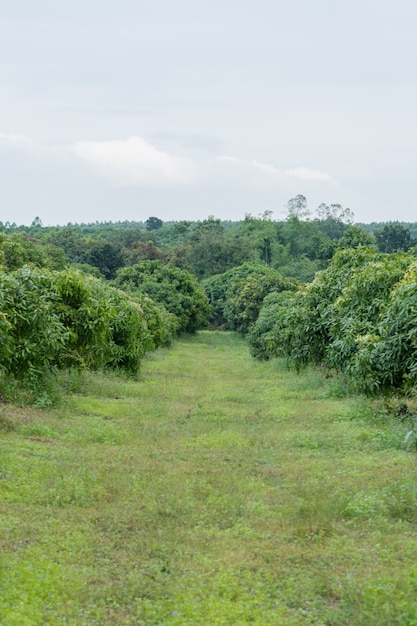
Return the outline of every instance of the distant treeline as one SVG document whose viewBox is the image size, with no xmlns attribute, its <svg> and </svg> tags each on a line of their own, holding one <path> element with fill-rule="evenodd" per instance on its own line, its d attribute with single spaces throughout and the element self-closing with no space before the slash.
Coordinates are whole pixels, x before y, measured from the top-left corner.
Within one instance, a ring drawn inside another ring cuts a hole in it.
<svg viewBox="0 0 417 626">
<path fill-rule="evenodd" d="M 151 216 L 145 221 L 99 222 L 88 224 L 68 224 L 64 226 L 44 226 L 38 217 L 28 226 L 0 222 L 0 264 L 7 270 L 13 270 L 27 264 L 61 270 L 69 265 L 108 280 L 114 279 L 121 268 L 147 260 L 158 260 L 192 272 L 200 281 L 248 262 L 262 263 L 280 271 L 283 276 L 297 279 L 302 283 L 311 282 L 317 271 L 325 268 L 337 249 L 347 246 L 370 245 L 382 252 L 407 251 L 412 247 L 417 236 L 417 224 L 404 224 L 396 222 L 353 225 L 353 217 L 350 211 L 337 204 L 329 205 L 321 204 L 313 217 L 307 210 L 307 202 L 304 196 L 297 196 L 288 201 L 287 217 L 279 221 L 272 220 L 269 210 L 259 217 L 248 215 L 240 222 L 225 221 L 212 217 L 199 221 L 174 221 L 164 222 L 156 216 Z"/>
</svg>

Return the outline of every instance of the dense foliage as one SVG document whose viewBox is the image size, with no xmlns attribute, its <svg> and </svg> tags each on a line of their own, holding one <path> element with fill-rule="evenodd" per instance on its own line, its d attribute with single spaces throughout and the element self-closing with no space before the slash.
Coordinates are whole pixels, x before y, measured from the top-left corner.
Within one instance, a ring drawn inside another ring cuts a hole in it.
<svg viewBox="0 0 417 626">
<path fill-rule="evenodd" d="M 97 369 L 101 368 L 122 369 L 131 374 L 137 374 L 143 356 L 146 352 L 170 341 L 176 328 L 176 322 L 172 315 L 145 297 L 134 299 L 127 294 L 98 279 L 73 269 L 68 269 L 63 272 L 24 267 L 14 272 L 0 274 L 0 312 L 1 366 L 4 374 L 19 380 L 34 391 L 41 389 L 54 371 L 65 368 Z"/>
<path fill-rule="evenodd" d="M 416 322 L 417 302 L 417 263 L 414 255 L 405 253 L 383 254 L 364 248 L 340 250 L 326 270 L 317 274 L 313 282 L 295 295 L 270 296 L 265 301 L 258 320 L 248 336 L 252 352 L 257 358 L 286 357 L 290 365 L 298 369 L 310 363 L 320 363 L 343 373 L 347 384 L 360 391 L 369 394 L 414 389 L 417 383 L 417 326 Z"/>
<path fill-rule="evenodd" d="M 286 218 L 273 222 L 270 210 L 257 217 L 248 215 L 241 222 L 227 222 L 211 217 L 201 221 L 164 222 L 154 215 L 143 222 L 102 223 L 45 227 L 37 217 L 29 227 L 0 222 L 0 366 L 2 373 L 36 387 L 55 370 L 66 368 L 116 368 L 135 373 L 145 352 L 168 343 L 180 332 L 193 332 L 208 325 L 247 334 L 253 354 L 260 359 L 283 355 L 296 369 L 318 362 L 342 372 L 354 387 L 369 393 L 413 387 L 415 383 L 414 348 L 414 247 L 417 225 L 393 223 L 353 226 L 351 212 L 337 204 L 321 204 L 313 216 L 301 194 L 288 202 Z"/>
<path fill-rule="evenodd" d="M 7 235 L 0 231 L 0 266 L 6 271 L 12 271 L 21 267 L 27 264 L 37 267 L 47 267 L 51 269 L 64 269 L 67 262 L 65 253 L 63 249 L 52 244 L 46 243 L 29 234 L 19 233 L 14 233 Z"/>
<path fill-rule="evenodd" d="M 210 310 L 208 300 L 202 288 L 198 283 L 197 278 L 192 274 L 171 264 L 166 264 L 156 260 L 152 261 L 148 260 L 122 269 L 118 271 L 114 284 L 132 293 L 138 292 L 148 296 L 165 307 L 177 319 L 177 331 L 193 333 L 198 329 L 207 326 Z"/>
<path fill-rule="evenodd" d="M 270 210 L 259 216 L 247 215 L 244 220 L 237 222 L 222 221 L 211 216 L 201 221 L 164 222 L 154 215 L 143 222 L 102 223 L 45 227 L 37 217 L 29 227 L 0 222 L 0 234 L 7 240 L 11 237 L 24 241 L 27 249 L 24 257 L 17 255 L 13 267 L 9 263 L 6 269 L 16 269 L 27 262 L 60 270 L 68 263 L 91 273 L 93 269 L 108 280 L 114 279 L 118 270 L 147 260 L 159 260 L 187 270 L 194 274 L 201 280 L 223 273 L 246 262 L 265 264 L 279 270 L 282 275 L 296 278 L 302 282 L 311 281 L 316 271 L 325 267 L 351 220 L 350 212 L 339 205 L 320 205 L 314 217 L 306 208 L 306 199 L 301 195 L 288 202 L 286 218 L 279 221 L 272 221 Z M 33 260 L 33 255 L 29 248 L 42 248 L 42 255 L 49 254 L 50 260 Z M 58 251 L 60 258 L 51 264 L 54 251 Z M 0 265 L 2 260 L 0 239 Z"/>
<path fill-rule="evenodd" d="M 265 265 L 250 263 L 246 263 L 222 274 L 212 277 L 204 282 L 204 286 L 212 307 L 211 321 L 213 326 L 222 327 L 246 334 L 258 317 L 264 299 L 269 293 L 296 289 L 296 281 L 284 277 L 277 271 Z"/>
</svg>

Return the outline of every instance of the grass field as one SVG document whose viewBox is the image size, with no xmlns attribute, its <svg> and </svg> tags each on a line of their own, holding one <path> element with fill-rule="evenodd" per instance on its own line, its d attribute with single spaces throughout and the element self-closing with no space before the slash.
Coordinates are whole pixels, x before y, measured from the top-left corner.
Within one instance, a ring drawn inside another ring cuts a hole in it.
<svg viewBox="0 0 417 626">
<path fill-rule="evenodd" d="M 280 362 L 253 362 L 243 341 L 229 333 L 203 332 L 177 342 L 172 349 L 158 352 L 145 361 L 138 382 L 97 375 L 67 378 L 70 392 L 59 407 L 42 410 L 2 405 L 0 411 L 0 622 L 1 626 L 88 625 L 251 625 L 417 626 L 417 454 L 405 449 L 404 438 L 407 427 L 358 398 L 343 397 L 340 380 L 326 380 L 320 371 L 290 374 Z"/>
</svg>

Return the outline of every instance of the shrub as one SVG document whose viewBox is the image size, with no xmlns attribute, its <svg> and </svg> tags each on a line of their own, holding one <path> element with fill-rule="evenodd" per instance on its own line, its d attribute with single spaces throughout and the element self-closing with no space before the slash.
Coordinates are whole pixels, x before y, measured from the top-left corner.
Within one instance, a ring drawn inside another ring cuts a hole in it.
<svg viewBox="0 0 417 626">
<path fill-rule="evenodd" d="M 70 334 L 56 312 L 54 299 L 49 290 L 49 278 L 48 273 L 38 270 L 32 270 L 26 267 L 11 274 L 0 274 L 0 303 L 1 365 L 5 373 L 25 382 L 35 388 L 56 364 L 57 358 L 66 345 Z"/>
<path fill-rule="evenodd" d="M 0 274 L 0 334 L 1 348 L 0 365 L 5 375 L 20 381 L 29 389 L 40 391 L 50 384 L 51 373 L 64 368 L 121 368 L 132 374 L 137 373 L 143 355 L 148 351 L 169 343 L 176 329 L 176 318 L 145 296 L 136 299 L 100 280 L 74 269 L 57 272 L 24 267 L 10 274 Z"/>
<path fill-rule="evenodd" d="M 208 323 L 210 312 L 209 303 L 203 289 L 199 284 L 196 277 L 192 274 L 171 264 L 163 264 L 160 260 L 144 261 L 129 267 L 125 267 L 118 271 L 114 284 L 118 287 L 132 293 L 139 292 L 148 296 L 156 302 L 162 305 L 178 319 L 178 332 L 194 333 L 198 329 L 206 327 Z"/>
<path fill-rule="evenodd" d="M 213 312 L 212 321 L 214 325 L 224 325 L 230 330 L 236 330 L 245 335 L 258 317 L 264 299 L 269 293 L 296 289 L 297 285 L 296 281 L 284 277 L 276 270 L 262 264 L 246 263 L 220 275 L 212 277 L 203 284 L 211 304 Z"/>
<path fill-rule="evenodd" d="M 260 360 L 266 360 L 279 355 L 286 356 L 284 349 L 285 342 L 284 338 L 280 332 L 286 327 L 285 315 L 292 306 L 295 293 L 285 291 L 280 293 L 274 292 L 266 296 L 258 318 L 249 331 L 247 338 L 252 356 Z"/>
<path fill-rule="evenodd" d="M 348 368 L 357 351 L 364 347 L 364 337 L 370 337 L 378 333 L 378 326 L 381 316 L 385 312 L 392 288 L 401 280 L 409 264 L 410 260 L 406 255 L 400 254 L 385 255 L 377 254 L 360 267 L 354 268 L 350 277 L 345 279 L 345 284 L 340 295 L 333 304 L 332 321 L 330 329 L 330 340 L 325 359 L 328 365 L 344 370 Z"/>
<path fill-rule="evenodd" d="M 68 333 L 65 350 L 60 353 L 58 363 L 60 367 L 69 367 L 73 366 L 97 369 L 104 366 L 106 357 L 108 330 L 111 318 L 115 315 L 114 307 L 108 297 L 108 292 L 102 281 L 72 268 L 70 268 L 62 272 L 50 272 L 48 288 L 54 301 L 54 309 Z"/>
<path fill-rule="evenodd" d="M 417 383 L 417 263 L 412 255 L 403 253 L 379 254 L 369 248 L 341 249 L 326 270 L 318 273 L 313 282 L 294 296 L 271 296 L 265 300 L 258 320 L 249 336 L 252 354 L 258 358 L 269 358 L 273 356 L 285 356 L 290 364 L 298 369 L 312 363 L 321 363 L 344 372 L 350 385 L 357 390 L 369 395 L 414 390 Z"/>
<path fill-rule="evenodd" d="M 358 339 L 359 347 L 358 353 L 349 368 L 349 373 L 355 381 L 357 387 L 367 393 L 388 392 L 398 389 L 409 390 L 415 388 L 417 381 L 417 327 L 416 323 L 417 303 L 417 263 L 413 261 L 401 280 L 395 285 L 390 294 L 374 335 L 367 335 Z"/>
</svg>

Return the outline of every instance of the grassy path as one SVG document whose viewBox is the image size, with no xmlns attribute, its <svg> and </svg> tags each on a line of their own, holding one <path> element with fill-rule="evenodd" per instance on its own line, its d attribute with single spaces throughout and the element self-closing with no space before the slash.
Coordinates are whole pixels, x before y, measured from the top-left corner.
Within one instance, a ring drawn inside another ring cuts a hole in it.
<svg viewBox="0 0 417 626">
<path fill-rule="evenodd" d="M 209 626 L 226 625 L 409 626 L 417 624 L 417 495 L 416 456 L 403 450 L 404 433 L 371 413 L 360 399 L 332 399 L 328 383 L 317 371 L 296 377 L 276 363 L 257 363 L 250 359 L 245 344 L 232 334 L 203 332 L 147 359 L 139 382 L 93 376 L 71 396 L 58 409 L 42 411 L 3 406 L 0 412 L 0 622 L 1 626 L 88 625 L 178 625 Z"/>
</svg>

